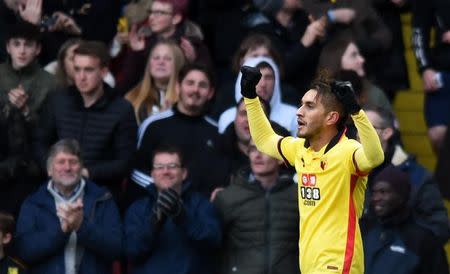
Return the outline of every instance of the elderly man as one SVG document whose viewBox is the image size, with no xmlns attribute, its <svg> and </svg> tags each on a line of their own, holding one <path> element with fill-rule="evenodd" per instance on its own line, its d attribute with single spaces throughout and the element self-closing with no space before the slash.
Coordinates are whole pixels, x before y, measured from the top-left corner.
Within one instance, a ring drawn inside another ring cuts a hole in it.
<svg viewBox="0 0 450 274">
<path fill-rule="evenodd" d="M 19 256 L 29 265 L 33 273 L 59 274 L 64 273 L 111 273 L 112 262 L 120 256 L 122 248 L 122 230 L 118 209 L 110 193 L 105 189 L 86 179 L 81 176 L 83 164 L 80 154 L 81 150 L 77 141 L 68 139 L 63 139 L 51 147 L 47 163 L 47 168 L 50 180 L 24 201 L 20 212 L 17 225 L 17 239 L 16 243 Z"/>
</svg>

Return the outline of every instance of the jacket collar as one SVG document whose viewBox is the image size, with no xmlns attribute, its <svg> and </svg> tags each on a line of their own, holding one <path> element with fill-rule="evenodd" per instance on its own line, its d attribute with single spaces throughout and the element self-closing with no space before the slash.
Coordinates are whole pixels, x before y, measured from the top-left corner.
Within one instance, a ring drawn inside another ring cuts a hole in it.
<svg viewBox="0 0 450 274">
<path fill-rule="evenodd" d="M 84 213 L 86 214 L 90 213 L 96 201 L 111 199 L 112 197 L 110 193 L 105 189 L 98 186 L 94 183 L 92 181 L 86 180 L 86 185 L 85 185 L 83 201 L 84 207 Z M 39 207 L 47 208 L 49 211 L 56 212 L 56 208 L 54 198 L 47 189 L 47 183 L 44 183 L 30 198 L 31 202 L 35 203 Z"/>
<path fill-rule="evenodd" d="M 91 106 L 87 108 L 89 109 L 96 110 L 100 110 L 106 108 L 115 97 L 116 95 L 115 91 L 107 84 L 103 82 L 103 87 L 104 91 L 103 95 Z M 69 95 L 73 97 L 76 100 L 77 104 L 80 108 L 84 108 L 84 104 L 83 99 L 80 93 L 74 84 L 73 86 L 68 87 L 68 91 Z"/>
<path fill-rule="evenodd" d="M 28 76 L 28 75 L 32 75 L 41 68 L 36 60 L 31 63 L 27 66 L 17 70 L 13 68 L 11 61 L 12 60 L 8 60 L 7 65 L 8 70 L 12 73 L 17 74 Z"/>
<path fill-rule="evenodd" d="M 263 188 L 258 180 L 254 176 L 249 166 L 240 169 L 237 173 L 236 179 L 231 183 L 238 185 L 248 188 L 253 189 L 257 189 L 265 193 L 267 190 Z M 276 192 L 282 189 L 286 188 L 290 186 L 294 183 L 293 178 L 289 173 L 284 172 L 284 174 L 281 170 L 276 183 L 268 192 Z"/>
</svg>

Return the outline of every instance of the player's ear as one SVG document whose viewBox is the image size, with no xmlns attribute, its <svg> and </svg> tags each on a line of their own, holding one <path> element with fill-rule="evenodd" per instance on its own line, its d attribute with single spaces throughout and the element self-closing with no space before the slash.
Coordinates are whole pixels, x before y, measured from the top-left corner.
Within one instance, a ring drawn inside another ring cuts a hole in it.
<svg viewBox="0 0 450 274">
<path fill-rule="evenodd" d="M 330 125 L 337 124 L 339 120 L 340 116 L 339 112 L 335 111 L 331 111 L 327 114 L 325 122 L 327 124 L 325 125 Z"/>
</svg>

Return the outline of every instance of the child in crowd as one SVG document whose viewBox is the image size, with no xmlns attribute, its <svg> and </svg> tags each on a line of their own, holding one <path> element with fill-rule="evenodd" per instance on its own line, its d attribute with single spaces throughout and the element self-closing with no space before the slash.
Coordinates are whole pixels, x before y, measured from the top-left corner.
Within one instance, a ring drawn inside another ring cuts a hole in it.
<svg viewBox="0 0 450 274">
<path fill-rule="evenodd" d="M 10 214 L 5 212 L 0 212 L 0 274 L 19 274 L 26 273 L 25 267 L 20 263 L 16 260 L 7 255 L 6 252 L 7 247 L 11 242 L 15 225 L 14 217 Z"/>
</svg>

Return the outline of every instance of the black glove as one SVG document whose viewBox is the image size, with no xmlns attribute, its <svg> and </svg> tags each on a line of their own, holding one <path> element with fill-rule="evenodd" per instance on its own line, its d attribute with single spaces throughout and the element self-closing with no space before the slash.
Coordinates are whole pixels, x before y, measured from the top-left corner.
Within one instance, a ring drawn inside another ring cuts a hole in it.
<svg viewBox="0 0 450 274">
<path fill-rule="evenodd" d="M 336 95 L 337 99 L 344 105 L 346 112 L 350 114 L 354 114 L 358 113 L 361 108 L 357 102 L 355 93 L 351 84 L 349 81 L 335 81 L 331 83 L 331 88 L 332 92 Z"/>
<path fill-rule="evenodd" d="M 177 192 L 173 189 L 169 188 L 168 189 L 162 190 L 158 195 L 157 204 L 157 208 L 161 213 L 163 215 L 167 217 L 177 217 L 181 213 L 183 205 L 182 204 L 181 198 Z"/>
<path fill-rule="evenodd" d="M 242 76 L 240 84 L 241 86 L 241 95 L 247 98 L 255 98 L 257 97 L 256 90 L 256 86 L 261 78 L 262 76 L 259 69 L 255 67 L 246 66 L 242 66 L 241 68 Z"/>
</svg>

